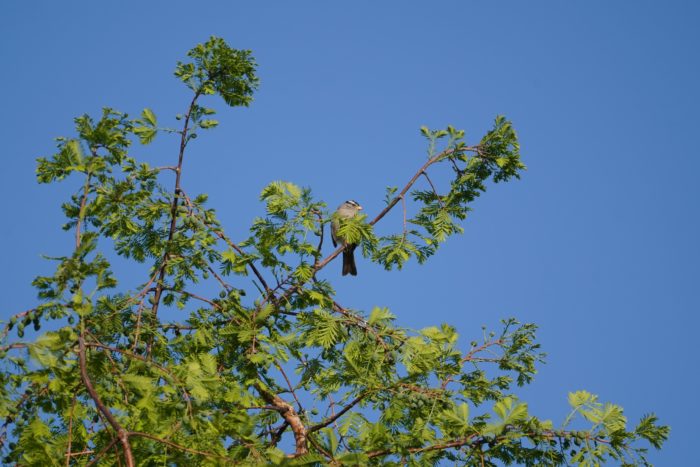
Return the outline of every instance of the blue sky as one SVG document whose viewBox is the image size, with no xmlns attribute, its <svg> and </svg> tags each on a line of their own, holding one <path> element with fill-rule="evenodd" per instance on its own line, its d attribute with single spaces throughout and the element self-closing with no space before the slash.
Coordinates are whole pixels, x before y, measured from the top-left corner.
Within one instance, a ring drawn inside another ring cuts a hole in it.
<svg viewBox="0 0 700 467">
<path fill-rule="evenodd" d="M 390 273 L 359 258 L 359 276 L 336 281 L 342 304 L 360 309 L 387 305 L 405 325 L 418 328 L 446 321 L 456 325 L 467 343 L 508 315 L 540 326 L 539 339 L 549 357 L 534 383 L 520 393 L 535 414 L 561 422 L 566 415 L 566 392 L 583 388 L 622 405 L 631 421 L 652 410 L 673 428 L 666 450 L 651 457 L 658 465 L 681 465 L 690 457 L 698 411 L 693 395 L 698 387 L 698 289 L 700 246 L 697 130 L 700 74 L 698 57 L 700 8 L 694 2 L 343 2 L 207 2 L 207 7 L 190 2 L 7 2 L 0 7 L 3 107 L 0 118 L 3 152 L 0 188 L 3 206 L 0 318 L 36 304 L 30 281 L 51 268 L 39 255 L 60 255 L 70 250 L 70 236 L 61 231 L 60 201 L 73 189 L 68 185 L 40 186 L 34 180 L 35 157 L 52 154 L 54 136 L 72 135 L 72 117 L 111 106 L 134 115 L 150 106 L 165 124 L 188 105 L 186 90 L 171 76 L 175 64 L 190 47 L 214 34 L 225 38 L 233 47 L 253 49 L 262 83 L 251 108 L 230 110 L 214 99 L 208 104 L 220 110 L 221 127 L 197 140 L 185 163 L 184 184 L 188 192 L 206 192 L 232 236 L 242 238 L 251 219 L 263 211 L 256 197 L 266 183 L 282 178 L 309 187 L 332 207 L 349 197 L 359 200 L 370 215 L 381 209 L 385 186 L 404 184 L 423 161 L 425 148 L 419 126 L 464 128 L 472 142 L 483 134 L 497 114 L 505 114 L 517 128 L 528 170 L 521 181 L 495 186 L 476 202 L 464 235 L 451 240 L 430 263 Z M 155 163 L 173 162 L 176 142 L 159 136 L 156 144 L 135 154 Z M 324 273 L 333 278 L 341 265 L 332 264 Z"/>
</svg>

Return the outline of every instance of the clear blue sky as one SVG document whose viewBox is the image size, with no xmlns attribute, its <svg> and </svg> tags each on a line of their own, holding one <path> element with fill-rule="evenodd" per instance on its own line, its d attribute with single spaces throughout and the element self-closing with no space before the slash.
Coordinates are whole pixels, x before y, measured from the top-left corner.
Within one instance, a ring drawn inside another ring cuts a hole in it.
<svg viewBox="0 0 700 467">
<path fill-rule="evenodd" d="M 479 337 L 481 325 L 496 326 L 500 318 L 511 316 L 540 325 L 539 339 L 549 356 L 533 385 L 520 393 L 535 413 L 560 423 L 566 414 L 566 392 L 584 388 L 624 407 L 631 421 L 652 410 L 673 428 L 666 450 L 651 457 L 659 465 L 685 465 L 698 454 L 692 435 L 697 429 L 698 353 L 700 236 L 697 175 L 700 168 L 698 145 L 700 9 L 695 2 L 557 2 L 326 2 L 5 2 L 0 8 L 2 170 L 0 174 L 0 194 L 3 201 L 0 318 L 35 305 L 32 277 L 51 270 L 40 254 L 59 255 L 70 251 L 70 237 L 61 231 L 60 201 L 71 191 L 70 185 L 40 186 L 34 180 L 35 157 L 52 154 L 54 136 L 72 135 L 72 118 L 85 112 L 95 114 L 106 104 L 134 115 L 148 105 L 164 123 L 187 106 L 187 94 L 170 73 L 188 49 L 212 35 L 222 36 L 234 47 L 252 49 L 259 63 L 260 89 L 251 108 L 227 110 L 220 100 L 209 103 L 220 110 L 221 127 L 196 141 L 185 163 L 184 185 L 189 192 L 207 192 L 233 237 L 242 238 L 251 219 L 263 210 L 256 197 L 267 182 L 280 178 L 310 187 L 333 207 L 348 197 L 358 199 L 371 215 L 381 208 L 384 186 L 403 184 L 423 159 L 425 148 L 417 128 L 455 125 L 477 139 L 500 112 L 513 120 L 521 138 L 523 158 L 529 169 L 521 181 L 493 187 L 475 205 L 464 235 L 451 240 L 430 263 L 393 274 L 359 259 L 360 276 L 338 282 L 340 301 L 351 307 L 389 306 L 406 326 L 419 327 L 445 322 L 457 325 L 466 342 Z M 175 142 L 159 136 L 153 152 L 137 151 L 151 161 L 174 161 Z M 333 276 L 341 267 L 335 263 L 325 273 Z"/>
</svg>

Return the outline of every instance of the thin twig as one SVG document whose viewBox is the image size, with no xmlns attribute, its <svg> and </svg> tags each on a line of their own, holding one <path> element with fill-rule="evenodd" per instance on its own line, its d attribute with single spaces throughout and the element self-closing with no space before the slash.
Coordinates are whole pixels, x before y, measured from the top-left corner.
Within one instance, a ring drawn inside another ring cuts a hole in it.
<svg viewBox="0 0 700 467">
<path fill-rule="evenodd" d="M 178 377 L 167 368 L 155 363 L 151 360 L 143 356 L 131 352 L 125 349 L 122 349 L 98 343 L 88 342 L 84 346 L 106 350 L 114 353 L 118 353 L 130 358 L 136 359 L 145 363 L 157 369 L 171 377 L 175 383 L 181 386 L 184 398 L 187 405 L 190 416 L 193 416 L 193 410 L 191 404 L 191 397 L 186 388 L 186 384 Z"/>
<path fill-rule="evenodd" d="M 442 201 L 442 198 L 438 193 L 432 181 L 428 175 L 426 171 L 423 171 L 422 175 L 426 178 L 430 185 L 441 207 L 445 207 Z"/>
<path fill-rule="evenodd" d="M 28 348 L 29 346 L 28 344 L 24 343 L 13 343 L 4 346 L 0 346 L 0 351 L 5 352 L 9 350 L 15 349 L 19 349 Z"/>
<path fill-rule="evenodd" d="M 89 449 L 87 449 L 79 452 L 74 452 L 66 453 L 65 455 L 67 458 L 67 462 L 66 466 L 70 464 L 70 457 L 74 457 L 92 454 L 96 451 Z"/>
<path fill-rule="evenodd" d="M 10 324 L 13 320 L 17 321 L 21 318 L 25 317 L 36 310 L 35 308 L 21 312 L 17 313 L 10 318 L 7 323 L 4 327 L 2 333 L 0 333 L 0 339 L 4 339 L 8 334 L 10 330 L 11 325 Z"/>
<path fill-rule="evenodd" d="M 290 391 L 294 398 L 297 403 L 298 407 L 300 411 L 303 411 L 303 408 L 301 404 L 289 379 L 281 366 L 276 362 L 275 361 L 275 365 L 279 371 L 280 371 L 284 378 Z"/>
<path fill-rule="evenodd" d="M 217 309 L 223 309 L 220 305 L 206 298 L 196 294 L 183 290 L 179 290 L 174 288 L 168 287 L 163 287 L 164 291 L 172 292 L 187 296 L 199 300 L 208 304 Z M 156 291 L 153 288 L 152 291 Z"/>
<path fill-rule="evenodd" d="M 96 464 L 104 454 L 112 448 L 119 440 L 119 438 L 115 437 L 102 449 L 98 452 L 96 456 L 88 463 L 86 467 L 90 467 Z"/>
<path fill-rule="evenodd" d="M 66 467 L 70 466 L 70 460 L 72 455 L 71 451 L 72 447 L 72 436 L 73 418 L 73 414 L 76 402 L 76 396 L 73 396 L 71 408 L 69 415 L 68 436 L 68 443 L 66 455 Z"/>
<path fill-rule="evenodd" d="M 407 220 L 406 206 L 405 195 L 401 197 L 402 202 L 403 214 L 403 238 L 405 241 L 407 234 Z"/>
<path fill-rule="evenodd" d="M 224 289 L 228 291 L 232 289 L 233 289 L 233 287 L 222 279 L 211 266 L 206 267 L 210 273 L 214 276 Z"/>
<path fill-rule="evenodd" d="M 330 460 L 332 461 L 331 465 L 335 465 L 334 458 L 332 454 L 324 448 L 318 443 L 316 441 L 312 436 L 309 436 L 308 439 L 313 446 L 326 457 Z"/>
<path fill-rule="evenodd" d="M 137 310 L 137 317 L 135 329 L 134 334 L 134 341 L 131 347 L 132 351 L 135 351 L 138 345 L 140 336 L 142 315 L 145 305 L 145 299 L 142 298 L 139 303 Z"/>
<path fill-rule="evenodd" d="M 232 459 L 214 453 L 203 451 L 198 450 L 186 447 L 171 441 L 143 432 L 130 432 L 129 435 L 132 436 L 138 436 L 144 438 L 150 439 L 157 442 L 174 448 L 182 451 L 207 457 L 228 461 L 226 462 L 233 463 Z"/>
<path fill-rule="evenodd" d="M 473 356 L 478 353 L 489 349 L 490 347 L 498 345 L 499 346 L 504 343 L 502 339 L 496 339 L 498 340 L 488 341 L 483 344 L 472 349 L 460 360 L 460 363 L 463 364 L 467 362 L 496 362 L 501 360 L 500 358 L 494 359 L 485 359 L 481 358 L 477 359 Z M 453 381 L 453 376 L 449 376 L 445 378 L 441 384 L 441 389 L 445 389 L 449 383 Z"/>
<path fill-rule="evenodd" d="M 218 228 L 214 226 L 201 215 L 196 215 L 194 216 L 201 221 L 208 229 L 227 244 L 238 253 L 245 256 L 245 252 L 235 243 L 230 239 Z M 259 271 L 253 263 L 249 262 L 247 264 L 261 283 L 267 293 L 271 293 L 271 289 Z M 193 211 L 197 209 L 196 208 L 187 195 L 180 190 L 184 200 Z"/>
<path fill-rule="evenodd" d="M 341 417 L 352 408 L 365 398 L 369 393 L 369 391 L 365 391 L 359 395 L 348 404 L 335 414 L 327 419 L 317 424 L 312 426 L 307 429 L 307 433 L 311 433 L 318 430 L 322 429 L 331 424 Z"/>
</svg>

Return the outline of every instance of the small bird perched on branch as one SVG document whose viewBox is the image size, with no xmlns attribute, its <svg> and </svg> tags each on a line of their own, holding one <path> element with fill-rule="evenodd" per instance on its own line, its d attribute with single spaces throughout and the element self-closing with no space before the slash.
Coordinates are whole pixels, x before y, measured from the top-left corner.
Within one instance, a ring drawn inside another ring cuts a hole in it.
<svg viewBox="0 0 700 467">
<path fill-rule="evenodd" d="M 355 200 L 348 200 L 341 204 L 333 215 L 333 219 L 331 225 L 331 231 L 333 244 L 336 248 L 340 242 L 343 246 L 343 259 L 342 276 L 349 274 L 356 276 L 357 272 L 354 256 L 354 251 L 357 245 L 355 244 L 348 244 L 345 239 L 338 237 L 337 232 L 340 226 L 340 219 L 348 219 L 354 217 L 359 211 L 363 209 Z"/>
</svg>

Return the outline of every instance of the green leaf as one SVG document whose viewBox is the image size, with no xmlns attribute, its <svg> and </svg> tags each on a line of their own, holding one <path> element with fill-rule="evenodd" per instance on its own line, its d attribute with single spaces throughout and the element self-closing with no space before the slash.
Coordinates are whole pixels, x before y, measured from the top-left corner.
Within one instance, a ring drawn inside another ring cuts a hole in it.
<svg viewBox="0 0 700 467">
<path fill-rule="evenodd" d="M 365 453 L 346 453 L 338 456 L 335 458 L 343 465 L 353 466 L 370 465 L 369 458 Z"/>
<path fill-rule="evenodd" d="M 134 133 L 139 137 L 141 144 L 147 145 L 151 143 L 157 134 L 157 130 L 153 128 L 145 126 L 138 126 L 133 129 Z"/>
<path fill-rule="evenodd" d="M 219 122 L 216 120 L 210 119 L 206 119 L 208 120 L 203 120 L 199 122 L 199 126 L 204 129 L 209 129 L 218 126 Z"/>
<path fill-rule="evenodd" d="M 368 319 L 369 325 L 387 324 L 395 319 L 395 316 L 386 308 L 374 307 Z"/>
<path fill-rule="evenodd" d="M 568 401 L 572 408 L 578 408 L 585 405 L 595 403 L 597 400 L 597 396 L 593 395 L 583 389 L 582 391 L 573 392 L 568 394 Z"/>
<path fill-rule="evenodd" d="M 153 388 L 153 378 L 146 376 L 137 374 L 127 373 L 121 376 L 122 380 L 133 388 L 141 392 L 150 392 Z"/>
<path fill-rule="evenodd" d="M 513 424 L 516 422 L 523 421 L 528 418 L 528 407 L 526 403 L 518 402 L 511 397 L 507 397 L 494 404 L 493 410 L 498 415 L 501 420 L 503 425 Z"/>
<path fill-rule="evenodd" d="M 157 120 L 155 115 L 149 108 L 145 108 L 142 112 L 141 116 L 146 123 L 152 127 L 156 127 L 157 125 Z"/>
</svg>

